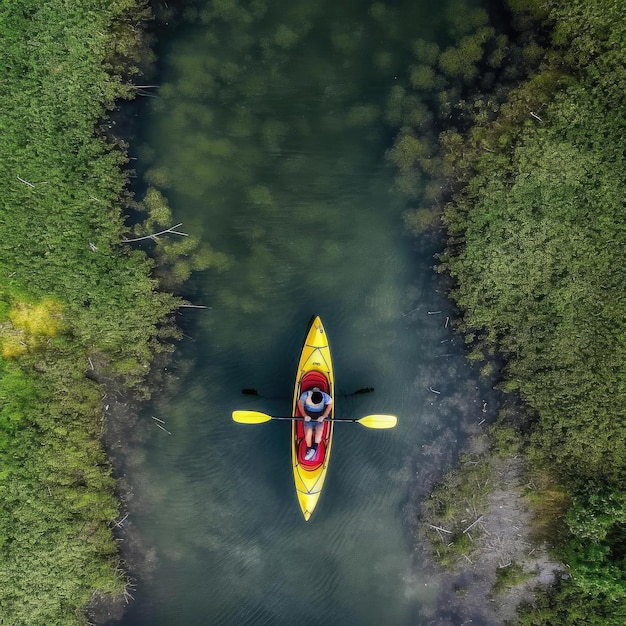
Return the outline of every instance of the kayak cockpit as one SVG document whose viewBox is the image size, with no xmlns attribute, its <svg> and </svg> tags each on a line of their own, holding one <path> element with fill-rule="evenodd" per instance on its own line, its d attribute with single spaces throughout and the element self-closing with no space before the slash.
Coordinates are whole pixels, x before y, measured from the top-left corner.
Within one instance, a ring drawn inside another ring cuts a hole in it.
<svg viewBox="0 0 626 626">
<path fill-rule="evenodd" d="M 315 456 L 310 460 L 305 459 L 306 448 L 304 422 L 297 421 L 295 431 L 296 439 L 295 444 L 297 452 L 298 463 L 304 468 L 310 471 L 314 470 L 323 464 L 326 456 L 326 452 L 331 431 L 331 424 L 329 419 L 326 419 L 323 424 L 322 440 L 318 446 Z M 327 377 L 320 371 L 313 370 L 303 374 L 299 387 L 299 395 L 307 391 L 316 387 L 330 395 L 332 395 L 331 386 Z M 303 417 L 296 405 L 296 416 Z"/>
</svg>

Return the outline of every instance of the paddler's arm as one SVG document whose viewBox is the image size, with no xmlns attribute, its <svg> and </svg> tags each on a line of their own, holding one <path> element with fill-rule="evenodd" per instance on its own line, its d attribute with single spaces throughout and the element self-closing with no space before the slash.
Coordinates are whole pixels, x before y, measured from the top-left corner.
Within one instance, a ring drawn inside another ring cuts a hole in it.
<svg viewBox="0 0 626 626">
<path fill-rule="evenodd" d="M 323 413 L 318 419 L 317 421 L 322 422 L 323 422 L 326 417 L 328 417 L 332 409 L 332 399 L 330 399 L 327 404 Z"/>
<path fill-rule="evenodd" d="M 304 408 L 304 404 L 303 400 L 299 399 L 297 403 L 299 414 L 304 416 L 304 421 L 310 421 L 311 417 L 307 414 Z"/>
</svg>

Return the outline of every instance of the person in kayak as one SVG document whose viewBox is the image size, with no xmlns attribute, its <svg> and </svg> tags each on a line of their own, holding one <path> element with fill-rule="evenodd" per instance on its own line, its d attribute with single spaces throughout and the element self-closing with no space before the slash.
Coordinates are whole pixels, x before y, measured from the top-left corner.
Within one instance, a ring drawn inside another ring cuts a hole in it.
<svg viewBox="0 0 626 626">
<path fill-rule="evenodd" d="M 311 389 L 302 393 L 298 401 L 298 407 L 300 414 L 304 416 L 304 423 L 306 450 L 305 460 L 312 460 L 315 456 L 323 435 L 323 423 L 325 418 L 329 415 L 332 408 L 332 398 L 317 387 Z"/>
</svg>

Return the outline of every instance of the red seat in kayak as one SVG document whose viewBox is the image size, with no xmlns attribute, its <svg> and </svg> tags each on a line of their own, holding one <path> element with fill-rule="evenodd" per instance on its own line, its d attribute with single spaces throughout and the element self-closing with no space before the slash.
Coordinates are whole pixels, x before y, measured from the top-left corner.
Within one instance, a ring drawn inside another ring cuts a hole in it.
<svg viewBox="0 0 626 626">
<path fill-rule="evenodd" d="M 326 451 L 327 440 L 330 426 L 327 419 L 323 426 L 323 431 L 322 440 L 318 447 L 317 454 L 309 461 L 305 460 L 306 446 L 304 439 L 304 423 L 298 420 L 296 430 L 298 441 L 298 459 L 301 465 L 308 469 L 314 469 L 324 460 Z M 303 377 L 300 384 L 300 395 L 306 391 L 316 387 L 328 394 L 330 388 L 328 380 L 322 372 L 316 371 L 309 371 Z M 302 416 L 298 409 L 296 407 L 296 416 Z"/>
</svg>

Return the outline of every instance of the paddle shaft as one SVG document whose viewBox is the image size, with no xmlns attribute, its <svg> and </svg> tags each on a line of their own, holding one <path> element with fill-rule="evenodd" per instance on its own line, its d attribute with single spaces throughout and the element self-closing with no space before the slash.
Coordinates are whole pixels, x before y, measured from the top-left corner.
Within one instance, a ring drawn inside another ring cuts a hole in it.
<svg viewBox="0 0 626 626">
<path fill-rule="evenodd" d="M 301 421 L 306 421 L 304 417 L 298 416 L 271 416 L 271 420 L 278 420 Z M 354 423 L 359 421 L 358 419 L 344 418 L 334 418 L 328 417 L 324 419 L 335 422 L 352 422 Z M 312 422 L 319 423 L 320 425 L 324 422 L 318 422 L 316 417 L 309 420 Z"/>
</svg>

